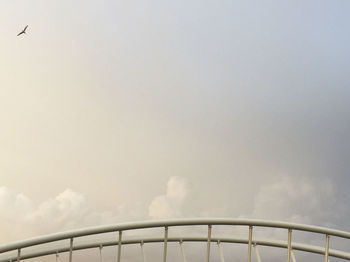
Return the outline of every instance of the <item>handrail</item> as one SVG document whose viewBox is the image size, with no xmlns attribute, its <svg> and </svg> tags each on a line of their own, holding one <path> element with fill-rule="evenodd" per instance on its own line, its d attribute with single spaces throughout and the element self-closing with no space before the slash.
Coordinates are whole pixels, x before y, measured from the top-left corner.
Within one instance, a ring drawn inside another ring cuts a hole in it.
<svg viewBox="0 0 350 262">
<path fill-rule="evenodd" d="M 275 221 L 248 219 L 221 219 L 223 218 L 209 219 L 205 218 L 201 219 L 188 219 L 166 220 L 152 221 L 128 223 L 93 227 L 57 233 L 43 236 L 2 245 L 0 247 L 0 253 L 27 247 L 61 240 L 97 234 L 120 231 L 161 227 L 189 226 L 202 225 L 220 225 L 269 227 L 289 229 L 317 233 L 349 239 L 350 239 L 350 233 L 345 231 L 335 230 L 323 227 L 300 224 Z"/>
<path fill-rule="evenodd" d="M 42 251 L 38 251 L 26 254 L 21 255 L 19 258 L 22 260 L 63 253 L 70 251 L 70 247 L 65 247 L 53 248 L 46 250 Z M 94 242 L 77 245 L 73 246 L 73 251 L 97 248 L 111 246 L 115 246 L 119 245 L 119 241 L 108 241 L 104 242 Z M 303 251 L 318 254 L 324 254 L 324 247 L 317 246 L 313 245 L 308 245 L 294 242 L 291 246 L 293 250 Z M 252 244 L 254 245 L 274 247 L 281 248 L 288 248 L 288 243 L 284 241 L 271 240 L 265 239 L 253 239 Z M 124 240 L 121 241 L 121 245 L 126 245 L 146 243 L 162 243 L 165 239 L 160 237 L 156 238 L 140 238 Z M 200 236 L 192 236 L 190 237 L 173 237 L 167 238 L 167 242 L 207 242 L 207 238 Z M 217 243 L 219 241 L 221 243 L 229 243 L 248 244 L 248 240 L 244 238 L 213 237 L 210 241 L 213 243 Z M 339 258 L 346 259 L 350 260 L 350 253 L 338 250 L 330 249 L 329 252 L 329 256 Z M 18 258 L 15 254 L 2 259 L 0 259 L 0 262 L 14 261 Z"/>
<path fill-rule="evenodd" d="M 323 227 L 275 221 L 248 219 L 203 218 L 197 218 L 195 219 L 181 219 L 150 221 L 117 224 L 86 228 L 51 234 L 11 243 L 0 246 L 0 255 L 3 253 L 16 250 L 18 256 L 4 259 L 4 256 L 0 256 L 0 262 L 5 261 L 10 262 L 15 260 L 18 262 L 22 259 L 41 256 L 61 252 L 69 252 L 69 262 L 72 262 L 73 251 L 79 249 L 85 249 L 95 247 L 100 247 L 100 252 L 103 245 L 118 245 L 117 262 L 121 262 L 121 247 L 125 244 L 131 244 L 135 242 L 140 243 L 142 248 L 144 243 L 151 242 L 163 242 L 163 262 L 166 262 L 167 256 L 167 245 L 168 241 L 177 241 L 181 244 L 184 241 L 203 241 L 207 242 L 206 253 L 206 261 L 209 262 L 210 254 L 210 246 L 213 241 L 223 242 L 248 244 L 248 251 L 247 260 L 251 262 L 251 251 L 253 246 L 259 261 L 261 260 L 257 250 L 257 245 L 262 245 L 287 248 L 287 262 L 291 259 L 295 262 L 295 258 L 293 249 L 316 253 L 324 255 L 325 262 L 328 262 L 328 257 L 330 256 L 342 258 L 350 260 L 350 253 L 329 248 L 330 235 L 342 238 L 350 239 L 350 233 L 343 231 L 331 229 Z M 247 226 L 249 229 L 249 234 L 247 239 L 228 238 L 220 238 L 211 235 L 212 227 L 217 225 L 238 226 Z M 208 234 L 206 238 L 200 237 L 192 237 L 184 236 L 181 238 L 168 238 L 168 231 L 169 227 L 189 226 L 198 226 L 205 225 L 208 227 Z M 253 237 L 253 228 L 263 227 L 287 229 L 288 235 L 288 242 L 270 240 L 258 240 Z M 325 235 L 325 246 L 321 247 L 292 242 L 292 230 L 311 232 Z M 164 228 L 164 238 L 146 238 L 135 240 L 122 237 L 123 232 L 128 230 L 145 229 L 151 228 Z M 88 245 L 74 245 L 74 239 L 80 237 L 101 234 L 110 232 L 119 232 L 119 237 L 118 241 L 93 243 Z M 22 249 L 61 240 L 70 240 L 69 247 L 52 249 L 45 248 L 35 253 L 27 254 L 23 254 Z M 219 258 L 223 261 L 223 257 Z"/>
</svg>

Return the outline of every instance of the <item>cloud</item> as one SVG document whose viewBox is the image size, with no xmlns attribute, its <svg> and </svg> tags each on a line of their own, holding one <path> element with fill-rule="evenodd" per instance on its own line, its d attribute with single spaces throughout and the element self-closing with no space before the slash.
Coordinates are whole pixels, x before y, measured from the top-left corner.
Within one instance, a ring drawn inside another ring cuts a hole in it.
<svg viewBox="0 0 350 262">
<path fill-rule="evenodd" d="M 91 215 L 92 209 L 89 205 L 87 200 L 86 200 L 85 196 L 70 189 L 67 189 L 61 193 L 54 198 L 49 199 L 41 204 L 34 210 L 28 215 L 28 222 L 35 225 L 35 224 L 40 225 L 42 231 L 46 232 L 50 230 L 64 230 L 78 225 L 77 221 L 79 221 L 80 225 L 84 225 L 88 224 L 86 220 Z"/>
<path fill-rule="evenodd" d="M 21 193 L 18 193 L 6 187 L 0 187 L 0 210 L 6 210 L 6 212 L 0 212 L 0 230 L 2 233 L 0 237 L 0 242 L 7 242 L 30 237 L 45 234 L 53 233 L 67 230 L 85 227 L 122 222 L 134 219 L 139 214 L 135 214 L 134 210 L 143 210 L 135 205 L 127 207 L 124 205 L 117 206 L 112 212 L 99 212 L 90 204 L 88 200 L 83 194 L 76 192 L 71 189 L 67 189 L 56 196 L 45 201 L 37 205 L 28 197 Z"/>
<path fill-rule="evenodd" d="M 229 197 L 217 202 L 210 202 L 195 196 L 200 195 L 186 178 L 175 176 L 169 178 L 163 194 L 158 194 L 148 202 L 147 199 L 140 203 L 122 204 L 109 211 L 97 211 L 86 196 L 69 188 L 59 194 L 36 205 L 29 197 L 5 187 L 0 187 L 0 209 L 7 212 L 0 212 L 0 232 L 1 230 L 0 242 L 7 242 L 44 234 L 91 226 L 149 219 L 175 218 L 184 217 L 233 217 L 277 220 L 334 227 L 336 221 L 334 215 L 339 208 L 336 202 L 334 185 L 327 181 L 314 181 L 288 176 L 281 176 L 272 183 L 260 185 L 252 201 L 241 198 L 245 203 L 244 211 L 241 206 L 232 205 Z M 236 192 L 232 192 L 231 198 L 238 197 Z"/>
<path fill-rule="evenodd" d="M 306 179 L 301 179 L 288 176 L 283 176 L 275 182 L 271 184 L 261 186 L 254 198 L 254 205 L 251 217 L 258 218 L 288 221 L 292 222 L 309 224 L 318 223 L 328 223 L 331 213 L 329 209 L 335 208 L 333 205 L 335 198 L 333 185 L 328 181 L 317 181 L 317 183 Z"/>
<path fill-rule="evenodd" d="M 28 212 L 33 208 L 33 204 L 31 200 L 23 194 L 17 193 L 16 192 L 5 187 L 0 187 L 0 210 L 3 210 L 0 214 L 1 221 L 2 220 L 8 218 L 12 219 L 15 216 L 21 216 L 21 217 Z"/>
<path fill-rule="evenodd" d="M 156 196 L 152 201 L 149 206 L 148 213 L 149 217 L 154 218 L 166 218 L 179 217 L 183 215 L 182 209 L 185 201 L 188 194 L 188 184 L 186 179 L 181 177 L 171 177 L 168 181 L 167 186 L 166 193 L 163 195 Z"/>
</svg>

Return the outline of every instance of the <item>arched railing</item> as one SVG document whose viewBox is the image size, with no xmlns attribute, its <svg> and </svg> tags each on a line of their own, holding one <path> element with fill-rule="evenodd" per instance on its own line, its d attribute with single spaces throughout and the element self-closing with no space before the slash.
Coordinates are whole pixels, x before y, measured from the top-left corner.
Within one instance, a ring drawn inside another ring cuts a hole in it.
<svg viewBox="0 0 350 262">
<path fill-rule="evenodd" d="M 266 246 L 282 248 L 286 249 L 286 262 L 297 262 L 293 250 L 296 250 L 323 255 L 325 262 L 329 262 L 329 257 L 335 257 L 347 260 L 350 260 L 350 253 L 334 249 L 330 249 L 330 237 L 337 237 L 346 239 L 350 239 L 350 233 L 342 231 L 321 227 L 290 223 L 260 220 L 238 219 L 177 219 L 175 220 L 149 221 L 144 222 L 128 223 L 95 227 L 58 233 L 16 242 L 0 246 L 0 262 L 19 262 L 22 260 L 50 255 L 55 255 L 57 259 L 59 254 L 68 252 L 69 256 L 69 262 L 73 262 L 73 251 L 98 248 L 100 252 L 100 256 L 102 259 L 102 248 L 109 246 L 117 246 L 117 262 L 120 262 L 122 258 L 122 246 L 126 245 L 139 244 L 141 248 L 143 261 L 145 261 L 144 250 L 144 245 L 148 243 L 163 243 L 163 262 L 167 261 L 167 254 L 168 242 L 178 242 L 180 247 L 183 262 L 186 262 L 183 246 L 183 242 L 206 242 L 206 262 L 209 262 L 211 244 L 216 243 L 218 248 L 220 261 L 224 262 L 224 255 L 221 248 L 221 243 L 236 243 L 247 244 L 247 261 L 251 262 L 252 258 L 252 247 L 258 262 L 262 262 L 257 246 Z M 177 227 L 181 226 L 207 226 L 207 237 L 183 235 L 179 237 L 168 237 L 168 231 L 170 227 Z M 216 236 L 212 235 L 212 228 L 216 226 L 223 226 L 223 225 L 232 227 L 239 226 L 247 226 L 249 235 L 245 238 L 238 238 L 223 236 Z M 311 232 L 323 235 L 324 241 L 324 246 L 319 246 L 312 245 L 305 243 L 298 243 L 293 241 L 292 236 L 293 231 L 298 231 Z M 260 239 L 253 237 L 253 231 L 257 228 L 267 228 L 278 228 L 286 230 L 286 240 L 284 241 L 269 239 Z M 164 237 L 147 237 L 147 236 L 135 238 L 126 237 L 123 233 L 130 230 L 147 229 L 153 228 L 164 228 Z M 117 240 L 113 241 L 93 240 L 88 243 L 74 245 L 74 239 L 82 237 L 95 235 L 110 232 L 118 232 Z M 21 253 L 26 248 L 33 247 L 63 240 L 69 241 L 69 245 L 57 247 L 43 247 L 36 251 Z M 17 251 L 15 255 L 8 253 L 11 251 Z"/>
</svg>

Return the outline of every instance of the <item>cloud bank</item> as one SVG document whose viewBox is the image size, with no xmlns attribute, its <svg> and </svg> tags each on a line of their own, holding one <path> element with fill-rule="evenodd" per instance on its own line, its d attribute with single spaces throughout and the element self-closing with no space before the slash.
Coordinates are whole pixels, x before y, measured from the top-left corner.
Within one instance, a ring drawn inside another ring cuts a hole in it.
<svg viewBox="0 0 350 262">
<path fill-rule="evenodd" d="M 262 184 L 253 199 L 253 203 L 245 203 L 251 206 L 251 213 L 245 213 L 230 204 L 230 199 L 215 206 L 209 206 L 205 209 L 201 209 L 196 206 L 198 192 L 195 192 L 186 178 L 177 176 L 169 178 L 164 192 L 154 196 L 154 198 L 146 202 L 146 207 L 142 208 L 136 205 L 132 206 L 122 205 L 111 211 L 100 212 L 90 203 L 88 198 L 82 194 L 71 189 L 67 189 L 56 196 L 37 205 L 29 198 L 22 193 L 16 192 L 6 187 L 0 187 L 0 210 L 7 210 L 0 213 L 0 229 L 2 234 L 0 239 L 2 243 L 33 236 L 89 226 L 148 219 L 178 218 L 183 217 L 197 216 L 226 217 L 230 214 L 241 214 L 233 217 L 242 217 L 279 220 L 301 223 L 326 225 L 335 226 L 335 221 L 332 215 L 337 208 L 333 185 L 329 182 L 322 183 L 296 179 L 290 176 L 282 176 L 272 184 Z M 211 212 L 216 209 L 216 213 Z"/>
</svg>

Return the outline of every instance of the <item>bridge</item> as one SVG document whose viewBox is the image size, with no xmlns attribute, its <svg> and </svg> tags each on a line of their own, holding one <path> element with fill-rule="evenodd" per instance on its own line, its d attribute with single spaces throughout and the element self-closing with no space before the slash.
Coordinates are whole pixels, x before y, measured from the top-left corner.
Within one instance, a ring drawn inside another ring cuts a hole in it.
<svg viewBox="0 0 350 262">
<path fill-rule="evenodd" d="M 323 227 L 300 224 L 275 221 L 244 219 L 207 219 L 201 218 L 199 219 L 180 219 L 126 223 L 94 227 L 51 234 L 7 244 L 0 246 L 0 262 L 20 262 L 24 260 L 49 256 L 55 256 L 57 262 L 60 254 L 67 254 L 69 262 L 73 262 L 75 251 L 93 249 L 98 251 L 101 262 L 103 262 L 103 247 L 116 246 L 116 262 L 123 261 L 123 248 L 129 245 L 140 245 L 140 257 L 138 261 L 146 262 L 145 245 L 152 243 L 158 243 L 162 253 L 162 262 L 167 262 L 169 243 L 177 242 L 182 261 L 187 262 L 184 245 L 185 242 L 205 243 L 205 262 L 212 260 L 211 251 L 216 245 L 218 257 L 214 259 L 224 262 L 225 256 L 222 246 L 223 243 L 238 244 L 244 245 L 246 249 L 246 261 L 251 262 L 253 254 L 256 261 L 260 262 L 264 260 L 259 253 L 259 247 L 271 247 L 285 250 L 285 261 L 290 262 L 297 262 L 295 251 L 300 251 L 323 256 L 325 262 L 330 261 L 332 257 L 339 259 L 350 260 L 350 252 L 329 247 L 332 239 L 350 240 L 350 233 Z M 319 236 L 322 240 L 322 245 L 314 245 L 310 243 L 293 241 L 293 235 L 297 231 Z M 217 235 L 212 232 L 215 227 L 234 228 L 245 228 L 247 233 L 245 237 Z M 285 237 L 283 241 L 272 237 L 260 238 L 255 237 L 254 231 L 265 228 L 279 229 Z M 179 235 L 169 236 L 169 231 L 178 228 L 191 229 L 200 227 L 205 230 L 205 235 L 201 234 L 194 235 L 190 230 L 183 230 Z M 162 237 L 152 237 L 152 230 L 162 230 Z M 103 239 L 103 235 L 109 233 L 115 234 L 115 240 Z M 82 239 L 87 241 L 83 243 L 77 243 Z M 57 245 L 46 245 L 49 243 L 57 243 Z M 270 261 L 267 257 L 264 261 Z M 135 232 L 129 235 L 128 232 Z"/>
</svg>

